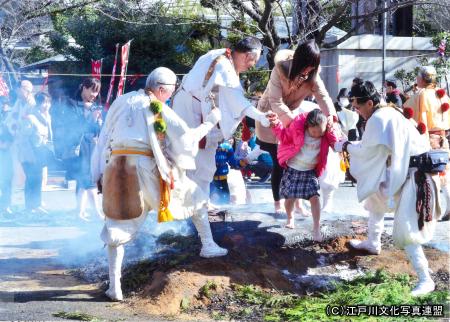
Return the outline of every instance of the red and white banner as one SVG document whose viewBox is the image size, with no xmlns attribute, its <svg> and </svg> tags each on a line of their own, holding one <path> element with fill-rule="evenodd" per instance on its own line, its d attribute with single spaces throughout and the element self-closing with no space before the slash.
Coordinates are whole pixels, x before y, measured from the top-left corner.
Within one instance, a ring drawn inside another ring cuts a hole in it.
<svg viewBox="0 0 450 322">
<path fill-rule="evenodd" d="M 8 96 L 9 94 L 9 89 L 6 83 L 3 79 L 1 75 L 0 76 L 0 96 Z"/>
<path fill-rule="evenodd" d="M 91 58 L 92 77 L 94 77 L 100 80 L 101 76 L 102 60 L 103 59 L 97 60 L 92 60 Z"/>
<path fill-rule="evenodd" d="M 128 62 L 131 40 L 121 47 L 121 73 L 118 87 L 117 96 L 117 97 L 123 94 L 124 89 L 125 85 L 126 74 Z"/>
<path fill-rule="evenodd" d="M 105 105 L 105 109 L 108 110 L 110 106 L 110 101 L 111 99 L 114 86 L 116 74 L 117 56 L 118 52 L 119 44 L 116 44 L 116 49 L 114 63 L 112 71 L 112 75 L 111 77 L 110 84 L 106 100 Z"/>
</svg>

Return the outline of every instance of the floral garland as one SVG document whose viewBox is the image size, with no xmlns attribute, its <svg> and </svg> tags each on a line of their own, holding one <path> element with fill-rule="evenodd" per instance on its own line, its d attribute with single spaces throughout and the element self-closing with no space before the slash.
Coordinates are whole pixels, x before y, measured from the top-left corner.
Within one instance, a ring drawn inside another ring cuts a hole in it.
<svg viewBox="0 0 450 322">
<path fill-rule="evenodd" d="M 165 138 L 165 134 L 167 130 L 167 125 L 163 118 L 162 117 L 161 113 L 163 108 L 163 103 L 158 100 L 153 100 L 155 99 L 150 98 L 150 109 L 153 113 L 155 115 L 155 119 L 154 128 L 159 140 L 163 140 Z"/>
<path fill-rule="evenodd" d="M 158 211 L 158 222 L 162 222 L 173 221 L 173 217 L 169 209 L 170 197 L 170 190 L 174 188 L 173 186 L 174 184 L 172 175 L 170 172 L 171 181 L 172 182 L 168 183 L 160 176 L 159 180 L 160 182 L 160 203 Z M 154 129 L 156 133 L 157 137 L 159 141 L 164 141 L 167 129 L 167 125 L 163 118 L 161 113 L 163 108 L 163 104 L 161 101 L 152 98 L 152 95 L 150 95 L 150 109 L 155 116 Z"/>
</svg>

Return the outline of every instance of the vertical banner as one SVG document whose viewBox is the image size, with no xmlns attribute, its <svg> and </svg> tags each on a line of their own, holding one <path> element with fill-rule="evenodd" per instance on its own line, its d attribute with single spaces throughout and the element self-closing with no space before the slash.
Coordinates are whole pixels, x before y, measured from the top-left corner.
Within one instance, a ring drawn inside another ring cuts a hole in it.
<svg viewBox="0 0 450 322">
<path fill-rule="evenodd" d="M 338 67 L 337 65 L 336 74 L 336 83 L 337 83 L 339 84 L 341 80 L 340 77 L 339 65 Z"/>
<path fill-rule="evenodd" d="M 92 60 L 91 58 L 91 63 L 92 73 L 91 71 L 92 76 L 100 80 L 101 76 L 102 60 L 103 59 L 97 60 Z"/>
<path fill-rule="evenodd" d="M 7 96 L 9 95 L 9 91 L 8 87 L 6 83 L 3 79 L 2 75 L 0 75 L 0 96 Z"/>
<path fill-rule="evenodd" d="M 131 40 L 121 47 L 121 73 L 118 86 L 117 97 L 123 94 L 123 93 L 125 86 L 126 73 L 127 69 Z"/>
<path fill-rule="evenodd" d="M 117 42 L 116 47 L 116 49 L 114 62 L 112 72 L 109 89 L 108 92 L 105 104 L 105 109 L 108 110 L 110 106 L 110 99 L 111 99 L 115 81 L 115 76 L 116 71 L 117 59 L 119 45 Z"/>
</svg>

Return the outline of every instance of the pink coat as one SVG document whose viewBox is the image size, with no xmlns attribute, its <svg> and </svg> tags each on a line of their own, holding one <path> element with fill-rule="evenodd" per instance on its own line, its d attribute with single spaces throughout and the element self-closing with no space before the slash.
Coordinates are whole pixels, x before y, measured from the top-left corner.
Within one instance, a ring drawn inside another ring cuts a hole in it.
<svg viewBox="0 0 450 322">
<path fill-rule="evenodd" d="M 286 129 L 282 126 L 281 122 L 276 126 L 271 129 L 279 141 L 278 152 L 278 161 L 281 166 L 285 168 L 287 167 L 287 161 L 292 158 L 298 153 L 299 153 L 304 144 L 306 118 L 308 113 L 299 113 L 289 125 Z M 322 174 L 326 166 L 329 147 L 333 147 L 338 140 L 338 136 L 334 128 L 327 125 L 327 130 L 321 140 L 320 150 L 317 164 L 315 170 L 318 177 Z"/>
</svg>

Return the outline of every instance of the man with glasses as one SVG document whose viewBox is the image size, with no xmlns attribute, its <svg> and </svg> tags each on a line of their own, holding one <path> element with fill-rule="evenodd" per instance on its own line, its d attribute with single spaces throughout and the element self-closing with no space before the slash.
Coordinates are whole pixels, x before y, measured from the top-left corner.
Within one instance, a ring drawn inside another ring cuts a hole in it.
<svg viewBox="0 0 450 322">
<path fill-rule="evenodd" d="M 150 73 L 146 82 L 146 88 L 125 94 L 116 99 L 109 110 L 92 158 L 91 169 L 94 182 L 98 183 L 103 193 L 103 208 L 106 218 L 101 237 L 108 247 L 109 275 L 110 283 L 106 295 L 113 300 L 119 301 L 123 299 L 120 281 L 121 275 L 121 267 L 124 255 L 124 245 L 134 238 L 146 219 L 149 211 L 153 209 L 158 211 L 158 220 L 170 220 L 169 210 L 175 219 L 185 219 L 192 215 L 195 210 L 206 207 L 207 196 L 203 196 L 203 190 L 185 176 L 186 169 L 193 169 L 195 165 L 194 159 L 189 147 L 197 145 L 199 141 L 220 120 L 220 111 L 216 109 L 210 112 L 197 128 L 189 128 L 179 116 L 163 103 L 170 97 L 175 89 L 176 76 L 169 68 L 159 67 Z"/>
<path fill-rule="evenodd" d="M 356 240 L 351 240 L 350 245 L 357 249 L 364 250 L 371 254 L 378 255 L 381 251 L 381 237 L 384 227 L 384 214 L 395 210 L 393 236 L 396 246 L 404 248 L 419 278 L 419 282 L 412 292 L 413 297 L 426 294 L 434 290 L 435 285 L 430 276 L 428 269 L 428 262 L 425 256 L 421 245 L 431 240 L 439 213 L 438 197 L 439 193 L 439 176 L 424 168 L 430 146 L 427 138 L 421 135 L 412 122 L 405 117 L 399 108 L 388 106 L 381 102 L 381 97 L 371 82 L 367 81 L 363 83 L 354 85 L 351 90 L 353 96 L 352 105 L 363 118 L 367 121 L 366 128 L 361 141 L 357 143 L 341 142 L 336 143 L 335 150 L 339 152 L 344 151 L 350 153 L 350 172 L 357 181 L 357 194 L 359 202 L 364 201 L 364 207 L 369 211 L 368 226 L 368 239 L 364 241 Z"/>
<path fill-rule="evenodd" d="M 254 37 L 247 37 L 238 42 L 233 49 L 221 49 L 213 50 L 200 57 L 190 72 L 184 77 L 179 91 L 175 94 L 173 102 L 173 110 L 192 128 L 197 127 L 211 110 L 216 106 L 221 112 L 220 126 L 213 128 L 193 151 L 196 156 L 195 161 L 196 170 L 188 171 L 188 176 L 200 186 L 209 197 L 209 187 L 216 170 L 215 153 L 218 144 L 221 140 L 230 138 L 243 118 L 248 116 L 260 122 L 266 126 L 270 125 L 264 113 L 258 111 L 245 97 L 245 93 L 240 83 L 239 74 L 254 66 L 261 56 L 262 43 Z M 213 240 L 208 218 L 207 208 L 205 207 L 192 217 L 203 244 L 200 256 L 205 257 L 223 256 L 227 254 L 227 250 L 218 246 Z"/>
</svg>

